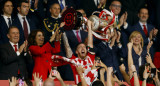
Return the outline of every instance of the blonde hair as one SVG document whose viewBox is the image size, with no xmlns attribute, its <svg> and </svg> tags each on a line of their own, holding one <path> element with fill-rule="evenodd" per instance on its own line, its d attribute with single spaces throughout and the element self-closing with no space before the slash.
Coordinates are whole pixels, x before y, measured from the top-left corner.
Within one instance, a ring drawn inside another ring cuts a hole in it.
<svg viewBox="0 0 160 86">
<path fill-rule="evenodd" d="M 136 31 L 132 32 L 129 38 L 129 42 L 131 42 L 131 39 L 137 35 L 140 34 L 141 38 L 141 44 L 142 48 L 144 45 L 144 41 L 142 36 L 140 32 L 139 31 Z"/>
</svg>

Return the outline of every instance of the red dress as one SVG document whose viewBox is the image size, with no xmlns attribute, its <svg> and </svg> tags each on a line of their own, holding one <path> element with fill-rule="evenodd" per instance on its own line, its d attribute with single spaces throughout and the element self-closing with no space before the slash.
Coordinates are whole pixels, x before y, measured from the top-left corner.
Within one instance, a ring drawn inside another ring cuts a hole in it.
<svg viewBox="0 0 160 86">
<path fill-rule="evenodd" d="M 30 51 L 33 57 L 34 61 L 34 66 L 33 73 L 39 73 L 40 77 L 42 74 L 42 78 L 43 80 L 47 79 L 48 72 L 50 72 L 52 66 L 59 66 L 67 64 L 65 63 L 54 63 L 51 58 L 52 55 L 60 52 L 60 42 L 54 42 L 55 47 L 53 48 L 48 41 L 47 43 L 42 46 L 42 47 L 35 45 L 31 45 L 29 48 Z M 32 78 L 33 80 L 33 77 Z"/>
</svg>

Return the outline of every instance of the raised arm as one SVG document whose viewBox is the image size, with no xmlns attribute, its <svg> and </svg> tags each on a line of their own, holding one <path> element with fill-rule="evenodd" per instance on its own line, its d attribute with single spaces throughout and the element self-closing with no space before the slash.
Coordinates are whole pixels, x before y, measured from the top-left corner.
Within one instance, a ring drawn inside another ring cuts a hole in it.
<svg viewBox="0 0 160 86">
<path fill-rule="evenodd" d="M 134 79 L 134 86 L 140 86 L 138 77 L 136 69 L 133 63 L 132 52 L 133 40 L 130 40 L 132 41 L 127 44 L 128 50 L 128 66 L 130 75 L 130 79 L 133 75 Z"/>
<path fill-rule="evenodd" d="M 126 73 L 125 69 L 126 69 L 124 65 L 125 64 L 123 64 L 119 66 L 120 71 L 123 76 L 125 81 L 129 84 L 130 84 L 130 78 L 128 74 Z"/>
<path fill-rule="evenodd" d="M 68 42 L 68 39 L 65 32 L 64 32 L 62 36 L 63 36 L 63 40 L 66 52 L 66 57 L 71 58 L 73 53 Z"/>
<path fill-rule="evenodd" d="M 128 50 L 128 68 L 132 65 L 133 65 L 132 50 L 133 45 L 133 41 L 131 40 L 132 41 L 127 44 Z"/>
<path fill-rule="evenodd" d="M 151 68 L 156 68 L 152 61 L 152 59 L 149 53 L 148 54 L 147 56 L 146 54 L 146 62 L 150 64 Z"/>
<path fill-rule="evenodd" d="M 134 86 L 140 86 L 138 77 L 136 69 L 134 65 L 131 65 L 129 69 L 131 71 L 130 75 L 134 76 L 131 78 L 134 78 Z M 131 85 L 133 86 L 132 83 Z"/>
<path fill-rule="evenodd" d="M 106 86 L 105 81 L 104 75 L 105 71 L 105 68 L 101 68 L 100 71 L 100 80 L 103 82 L 104 86 Z"/>
<path fill-rule="evenodd" d="M 145 69 L 143 73 L 143 79 L 144 79 L 142 83 L 142 86 L 146 86 L 147 84 L 146 83 L 148 82 L 146 82 L 149 75 L 149 73 L 147 73 L 147 70 L 145 65 Z"/>
<path fill-rule="evenodd" d="M 112 67 L 108 67 L 107 72 L 107 86 L 112 86 L 112 82 L 111 81 L 113 69 Z"/>
<path fill-rule="evenodd" d="M 92 22 L 89 20 L 87 21 L 88 31 L 88 42 L 87 46 L 90 46 L 88 47 L 93 48 L 93 42 L 92 29 L 91 31 L 92 26 Z"/>
</svg>

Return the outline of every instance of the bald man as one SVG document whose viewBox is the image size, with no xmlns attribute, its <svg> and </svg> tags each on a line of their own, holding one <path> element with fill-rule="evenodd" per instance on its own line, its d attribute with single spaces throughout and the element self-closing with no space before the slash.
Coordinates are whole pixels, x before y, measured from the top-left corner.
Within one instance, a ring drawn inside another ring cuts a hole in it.
<svg viewBox="0 0 160 86">
<path fill-rule="evenodd" d="M 55 86 L 54 81 L 51 79 L 49 78 L 44 81 L 44 86 Z"/>
</svg>

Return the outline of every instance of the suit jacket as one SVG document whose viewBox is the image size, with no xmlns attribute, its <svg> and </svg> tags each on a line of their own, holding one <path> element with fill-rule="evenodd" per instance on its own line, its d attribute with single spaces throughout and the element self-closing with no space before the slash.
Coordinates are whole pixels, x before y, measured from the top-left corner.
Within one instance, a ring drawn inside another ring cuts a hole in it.
<svg viewBox="0 0 160 86">
<path fill-rule="evenodd" d="M 145 50 L 144 49 L 139 57 L 138 53 L 137 55 L 133 48 L 132 47 L 132 54 L 133 62 L 136 68 L 137 72 L 139 72 L 139 58 L 141 57 L 142 58 L 141 62 L 143 66 L 146 62 L 146 58 L 145 58 L 147 54 L 147 51 Z M 128 48 L 126 47 L 122 49 L 121 58 L 122 56 L 125 60 L 124 63 L 127 71 L 128 69 Z"/>
<path fill-rule="evenodd" d="M 68 41 L 73 53 L 75 54 L 75 52 L 76 48 L 75 50 L 76 47 L 79 43 L 77 38 L 72 30 L 68 31 L 66 31 L 66 35 L 68 39 Z M 84 44 L 86 37 L 87 39 L 88 33 L 82 30 L 80 30 L 81 40 Z"/>
<path fill-rule="evenodd" d="M 4 44 L 9 42 L 9 40 L 7 36 L 8 31 L 8 27 L 6 22 L 3 16 L 0 16 L 0 44 Z M 11 19 L 12 24 L 13 26 L 14 21 L 15 21 L 13 16 L 12 18 L 11 16 L 12 21 Z"/>
<path fill-rule="evenodd" d="M 22 26 L 18 16 L 15 16 L 15 21 L 14 25 L 17 26 L 20 32 L 20 39 L 19 44 L 22 44 L 25 40 L 24 33 L 23 26 Z M 36 25 L 35 21 L 32 16 L 26 16 L 27 19 L 30 27 L 30 32 L 33 30 L 37 29 L 37 25 Z"/>
<path fill-rule="evenodd" d="M 96 56 L 99 56 L 102 62 L 108 67 L 113 67 L 113 69 L 117 71 L 117 74 L 116 74 L 119 79 L 122 80 L 123 78 L 120 72 L 119 67 L 119 58 L 120 60 L 119 54 L 121 50 L 121 49 L 116 46 L 115 46 L 111 48 L 113 49 L 109 48 L 108 44 L 105 44 L 102 42 L 100 43 L 96 45 L 95 44 L 96 50 Z"/>
<path fill-rule="evenodd" d="M 0 62 L 0 69 L 1 67 L 0 72 L 0 80 L 6 80 L 11 77 L 13 76 L 17 76 L 18 72 L 19 69 L 20 71 L 20 75 L 23 77 L 28 77 L 27 74 L 26 65 L 27 61 L 29 64 L 32 60 L 31 56 L 27 53 L 25 57 L 24 54 L 24 52 L 22 52 L 18 57 L 17 55 L 10 43 L 6 43 L 8 44 L 4 44 L 0 46 L 0 56 L 1 54 L 0 59 L 1 59 Z"/>
</svg>

